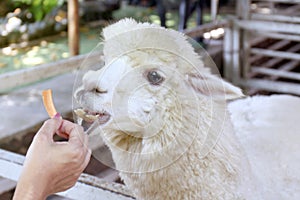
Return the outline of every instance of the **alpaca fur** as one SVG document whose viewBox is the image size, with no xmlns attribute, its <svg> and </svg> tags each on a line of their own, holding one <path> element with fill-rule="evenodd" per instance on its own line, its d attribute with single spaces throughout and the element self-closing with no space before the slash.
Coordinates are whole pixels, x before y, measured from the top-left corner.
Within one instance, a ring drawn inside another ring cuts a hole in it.
<svg viewBox="0 0 300 200">
<path fill-rule="evenodd" d="M 228 107 L 231 114 L 231 119 L 233 122 L 235 131 L 239 141 L 245 151 L 250 163 L 252 170 L 252 176 L 256 177 L 256 184 L 259 185 L 260 192 L 264 195 L 264 199 L 291 199 L 295 200 L 300 198 L 300 150 L 299 145 L 300 137 L 299 124 L 296 123 L 299 121 L 300 105 L 300 98 L 288 95 L 273 95 L 271 96 L 257 96 L 231 102 Z"/>
<path fill-rule="evenodd" d="M 272 190 L 272 177 L 267 177 L 271 181 L 263 181 L 265 175 L 252 170 L 268 170 L 267 160 L 265 166 L 253 167 L 260 162 L 259 158 L 265 158 L 263 153 L 258 157 L 259 152 L 251 150 L 256 144 L 248 121 L 257 115 L 248 116 L 246 112 L 251 112 L 254 107 L 250 106 L 252 99 L 239 100 L 231 104 L 229 113 L 226 101 L 243 97 L 241 90 L 212 74 L 204 65 L 200 57 L 196 54 L 184 35 L 175 31 L 165 29 L 149 23 L 138 23 L 131 19 L 125 19 L 103 29 L 105 66 L 100 70 L 87 72 L 83 78 L 83 86 L 79 88 L 76 97 L 85 109 L 94 112 L 108 112 L 111 116 L 111 120 L 100 126 L 102 137 L 112 153 L 113 159 L 122 179 L 137 198 L 146 200 L 163 199 L 231 200 L 244 199 L 293 199 L 293 195 L 297 195 L 296 188 L 286 189 L 286 193 L 282 194 L 280 184 L 276 184 L 276 191 Z M 152 85 L 146 80 L 145 75 L 154 68 L 165 78 L 164 82 L 159 85 Z M 273 175 L 282 177 L 276 180 L 299 185 L 299 179 L 288 176 L 291 180 L 285 180 L 278 167 Z M 230 114 L 234 121 L 241 121 L 236 125 L 232 126 Z M 247 143 L 248 133 L 252 139 L 252 143 Z M 260 123 L 255 130 L 264 135 L 263 130 L 259 131 Z M 256 163 L 251 161 L 254 154 L 256 155 Z M 299 105 L 299 99 L 295 98 L 294 103 Z M 265 118 L 266 123 L 272 119 Z M 289 159 L 282 157 L 283 162 Z M 234 129 L 239 132 L 236 136 Z M 290 133 L 292 137 L 299 138 Z M 268 138 L 273 134 L 269 133 Z"/>
</svg>

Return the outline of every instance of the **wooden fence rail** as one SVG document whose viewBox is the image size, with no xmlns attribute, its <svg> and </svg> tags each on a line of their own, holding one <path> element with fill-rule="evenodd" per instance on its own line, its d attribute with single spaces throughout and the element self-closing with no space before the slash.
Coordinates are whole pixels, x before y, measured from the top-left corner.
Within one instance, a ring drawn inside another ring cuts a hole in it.
<svg viewBox="0 0 300 200">
<path fill-rule="evenodd" d="M 0 74 L 0 92 L 4 92 L 11 89 L 39 81 L 58 75 L 78 69 L 85 60 L 87 58 L 87 54 L 84 55 L 74 56 L 73 57 L 46 64 L 44 64 L 34 67 L 26 69 L 19 70 L 11 72 Z M 95 63 L 99 62 L 99 63 L 103 62 L 101 59 L 101 52 L 96 52 L 89 54 L 88 59 Z"/>
</svg>

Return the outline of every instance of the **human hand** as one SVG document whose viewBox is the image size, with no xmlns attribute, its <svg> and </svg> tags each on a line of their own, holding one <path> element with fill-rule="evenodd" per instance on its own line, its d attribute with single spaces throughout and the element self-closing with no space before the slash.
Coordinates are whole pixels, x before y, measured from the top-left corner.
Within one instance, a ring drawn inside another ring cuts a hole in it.
<svg viewBox="0 0 300 200">
<path fill-rule="evenodd" d="M 88 147 L 88 138 L 86 134 L 84 134 L 82 127 L 69 121 L 61 119 L 59 115 L 54 118 L 46 121 L 35 136 L 29 149 L 28 150 L 24 164 L 22 173 L 19 179 L 13 200 L 23 199 L 33 199 L 37 200 L 41 199 L 45 199 L 48 195 L 66 190 L 75 185 L 76 182 L 80 175 L 87 165 L 90 159 L 91 151 Z M 55 142 L 52 137 L 56 134 L 69 139 L 67 141 L 59 142 Z"/>
</svg>

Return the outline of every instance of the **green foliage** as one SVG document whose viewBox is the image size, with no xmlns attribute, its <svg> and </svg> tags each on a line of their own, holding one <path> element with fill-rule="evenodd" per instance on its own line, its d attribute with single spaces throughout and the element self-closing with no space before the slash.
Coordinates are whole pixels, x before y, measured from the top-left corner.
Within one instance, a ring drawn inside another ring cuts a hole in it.
<svg viewBox="0 0 300 200">
<path fill-rule="evenodd" d="M 16 7 L 18 6 L 22 7 L 26 7 L 32 14 L 35 20 L 37 21 L 41 21 L 45 16 L 47 14 L 52 11 L 52 9 L 59 6 L 63 4 L 64 0 L 13 0 L 14 3 Z"/>
</svg>

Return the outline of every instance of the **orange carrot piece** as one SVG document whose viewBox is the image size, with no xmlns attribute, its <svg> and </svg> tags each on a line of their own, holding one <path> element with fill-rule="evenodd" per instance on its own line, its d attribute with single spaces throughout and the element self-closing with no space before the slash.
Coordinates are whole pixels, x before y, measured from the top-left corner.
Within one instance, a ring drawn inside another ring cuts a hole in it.
<svg viewBox="0 0 300 200">
<path fill-rule="evenodd" d="M 42 95 L 43 103 L 46 110 L 50 118 L 53 118 L 57 113 L 56 109 L 53 102 L 52 95 L 52 90 L 50 89 L 46 89 L 48 90 L 43 90 Z"/>
</svg>

